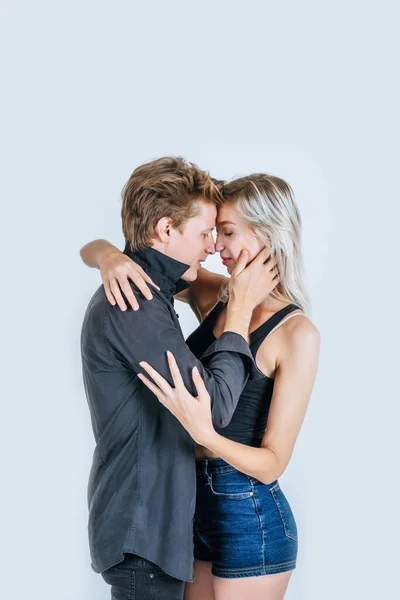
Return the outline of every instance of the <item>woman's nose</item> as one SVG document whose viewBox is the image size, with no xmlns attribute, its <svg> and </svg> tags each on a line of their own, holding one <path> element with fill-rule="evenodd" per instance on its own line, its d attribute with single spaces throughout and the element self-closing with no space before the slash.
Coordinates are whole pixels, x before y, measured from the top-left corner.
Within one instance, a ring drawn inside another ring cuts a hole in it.
<svg viewBox="0 0 400 600">
<path fill-rule="evenodd" d="M 223 250 L 224 246 L 222 242 L 217 239 L 216 243 L 215 244 L 215 248 L 216 252 L 221 252 Z"/>
</svg>

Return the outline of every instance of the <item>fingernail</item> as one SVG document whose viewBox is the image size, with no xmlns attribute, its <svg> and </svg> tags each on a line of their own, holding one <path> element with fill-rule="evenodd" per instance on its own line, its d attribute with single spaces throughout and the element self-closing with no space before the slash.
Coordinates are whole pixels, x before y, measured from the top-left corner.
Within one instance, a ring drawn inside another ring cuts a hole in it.
<svg viewBox="0 0 400 600">
<path fill-rule="evenodd" d="M 169 351 L 167 351 L 167 356 L 170 357 L 171 357 L 171 352 Z"/>
<path fill-rule="evenodd" d="M 193 369 L 193 371 L 194 375 L 198 376 L 199 374 L 198 368 L 195 366 Z"/>
</svg>

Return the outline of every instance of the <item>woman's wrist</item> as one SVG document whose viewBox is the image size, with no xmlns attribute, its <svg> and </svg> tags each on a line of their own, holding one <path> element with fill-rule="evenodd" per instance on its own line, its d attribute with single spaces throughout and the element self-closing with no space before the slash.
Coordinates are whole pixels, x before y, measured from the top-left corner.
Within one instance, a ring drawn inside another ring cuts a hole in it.
<svg viewBox="0 0 400 600">
<path fill-rule="evenodd" d="M 104 242 L 97 251 L 96 255 L 96 259 L 99 269 L 101 270 L 104 263 L 106 261 L 114 254 L 121 254 L 120 250 L 113 245 L 108 242 Z"/>
<path fill-rule="evenodd" d="M 197 441 L 198 444 L 205 447 L 210 450 L 215 451 L 211 448 L 216 448 L 218 443 L 218 439 L 220 436 L 215 430 L 212 426 L 204 435 L 203 434 L 201 440 Z"/>
</svg>

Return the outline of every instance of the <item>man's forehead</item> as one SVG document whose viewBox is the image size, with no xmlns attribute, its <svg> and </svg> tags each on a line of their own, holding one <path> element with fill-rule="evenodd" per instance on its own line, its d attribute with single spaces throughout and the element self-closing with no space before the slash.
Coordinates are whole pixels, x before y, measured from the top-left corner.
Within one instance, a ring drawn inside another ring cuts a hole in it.
<svg viewBox="0 0 400 600">
<path fill-rule="evenodd" d="M 210 228 L 215 227 L 217 215 L 217 209 L 215 205 L 210 203 L 200 202 L 200 209 L 199 213 L 196 218 L 200 221 L 203 221 L 204 224 Z"/>
</svg>

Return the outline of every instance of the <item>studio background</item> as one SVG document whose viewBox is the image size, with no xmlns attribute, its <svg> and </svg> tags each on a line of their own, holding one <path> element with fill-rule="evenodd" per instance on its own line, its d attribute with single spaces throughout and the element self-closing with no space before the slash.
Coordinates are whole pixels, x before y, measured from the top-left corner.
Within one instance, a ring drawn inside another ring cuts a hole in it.
<svg viewBox="0 0 400 600">
<path fill-rule="evenodd" d="M 17 600 L 107 600 L 109 592 L 101 577 L 91 572 L 86 531 L 87 516 L 86 487 L 94 444 L 81 374 L 79 335 L 86 304 L 100 283 L 99 271 L 85 268 L 78 255 L 82 244 L 102 236 L 122 248 L 120 190 L 135 167 L 144 161 L 167 154 L 183 155 L 219 179 L 261 171 L 284 177 L 293 187 L 303 219 L 305 267 L 315 321 L 322 338 L 319 374 L 292 460 L 280 482 L 294 510 L 299 530 L 299 559 L 286 596 L 287 600 L 318 600 L 394 598 L 398 592 L 398 449 L 398 326 L 399 120 L 397 15 L 394 2 L 261 2 L 193 2 L 10 1 L 0 3 L 1 109 L 2 378 L 1 395 L 1 596 Z M 188 307 L 176 303 L 185 336 L 197 325 Z M 224 273 L 218 254 L 207 260 L 206 267 Z"/>
</svg>

